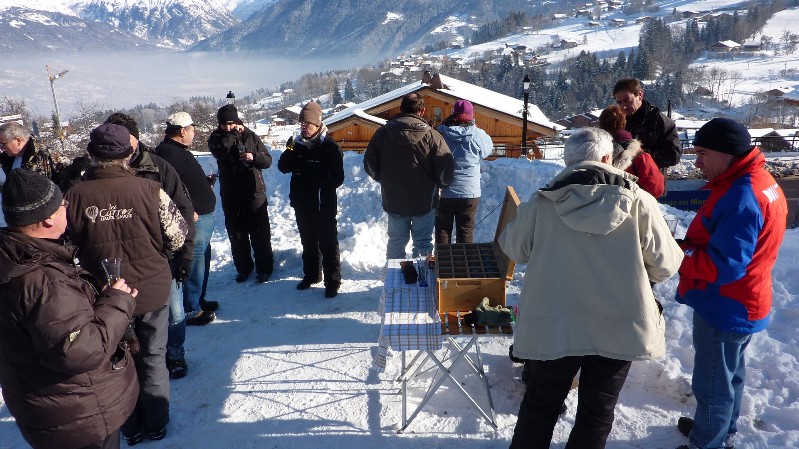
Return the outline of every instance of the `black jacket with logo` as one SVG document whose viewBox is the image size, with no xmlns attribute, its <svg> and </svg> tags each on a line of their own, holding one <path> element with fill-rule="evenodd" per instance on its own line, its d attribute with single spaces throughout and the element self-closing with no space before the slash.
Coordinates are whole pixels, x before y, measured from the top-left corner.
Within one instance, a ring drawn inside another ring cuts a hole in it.
<svg viewBox="0 0 799 449">
<path fill-rule="evenodd" d="M 82 267 L 100 279 L 105 278 L 101 265 L 102 258 L 122 257 L 122 277 L 132 286 L 139 290 L 135 314 L 140 315 L 154 310 L 166 304 L 169 294 L 172 278 L 166 252 L 178 250 L 183 245 L 187 229 L 186 223 L 176 206 L 165 194 L 157 182 L 138 177 L 121 167 L 112 166 L 91 168 L 86 174 L 86 180 L 70 188 L 64 196 L 69 203 L 68 220 L 71 225 L 70 238 L 79 249 L 78 254 Z"/>
</svg>

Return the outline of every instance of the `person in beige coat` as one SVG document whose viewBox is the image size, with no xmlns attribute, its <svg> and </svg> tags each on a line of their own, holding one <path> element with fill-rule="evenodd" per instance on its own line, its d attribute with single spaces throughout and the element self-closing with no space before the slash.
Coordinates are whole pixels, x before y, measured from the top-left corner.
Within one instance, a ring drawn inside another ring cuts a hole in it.
<svg viewBox="0 0 799 449">
<path fill-rule="evenodd" d="M 567 167 L 527 202 L 520 205 L 516 219 L 506 227 L 499 241 L 504 252 L 515 261 L 527 265 L 519 302 L 519 313 L 513 348 L 514 357 L 528 360 L 527 389 L 521 405 L 511 448 L 548 448 L 561 408 L 575 375 L 580 371 L 576 418 L 566 448 L 603 448 L 612 427 L 615 406 L 632 361 L 658 358 L 665 354 L 665 325 L 661 306 L 653 294 L 650 284 L 667 280 L 677 272 L 684 255 L 672 236 L 655 199 L 636 184 L 633 176 L 611 166 L 613 149 L 612 138 L 607 132 L 591 127 L 575 132 L 565 143 L 564 158 Z"/>
</svg>

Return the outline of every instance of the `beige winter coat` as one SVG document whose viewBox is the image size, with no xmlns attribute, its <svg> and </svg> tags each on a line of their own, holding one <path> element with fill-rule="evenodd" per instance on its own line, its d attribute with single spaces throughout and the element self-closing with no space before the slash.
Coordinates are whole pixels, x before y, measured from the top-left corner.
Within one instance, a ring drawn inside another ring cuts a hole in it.
<svg viewBox="0 0 799 449">
<path fill-rule="evenodd" d="M 645 360 L 662 356 L 665 351 L 665 325 L 660 306 L 654 297 L 650 283 L 667 280 L 677 272 L 684 254 L 671 235 L 655 199 L 636 185 L 631 175 L 603 163 L 585 162 L 568 167 L 552 180 L 551 187 L 537 191 L 529 201 L 520 205 L 516 219 L 506 227 L 499 241 L 505 253 L 518 263 L 527 263 L 519 304 L 519 316 L 515 331 L 514 356 L 534 360 L 554 360 L 565 356 L 598 355 L 621 360 Z"/>
</svg>

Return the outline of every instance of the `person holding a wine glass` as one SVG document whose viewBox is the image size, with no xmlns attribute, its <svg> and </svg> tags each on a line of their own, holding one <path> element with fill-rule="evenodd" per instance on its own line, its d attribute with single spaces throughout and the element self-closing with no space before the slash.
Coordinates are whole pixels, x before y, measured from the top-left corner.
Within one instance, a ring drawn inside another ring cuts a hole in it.
<svg viewBox="0 0 799 449">
<path fill-rule="evenodd" d="M 61 239 L 67 225 L 66 209 L 69 205 L 56 185 L 45 176 L 25 169 L 11 171 L 2 190 L 2 208 L 7 227 L 0 230 L 0 365 L 0 383 L 5 403 L 26 441 L 34 448 L 119 448 L 119 428 L 134 409 L 139 391 L 135 366 L 122 338 L 136 306 L 137 291 L 120 278 L 110 285 L 103 284 L 94 276 L 73 262 L 74 248 Z"/>
</svg>

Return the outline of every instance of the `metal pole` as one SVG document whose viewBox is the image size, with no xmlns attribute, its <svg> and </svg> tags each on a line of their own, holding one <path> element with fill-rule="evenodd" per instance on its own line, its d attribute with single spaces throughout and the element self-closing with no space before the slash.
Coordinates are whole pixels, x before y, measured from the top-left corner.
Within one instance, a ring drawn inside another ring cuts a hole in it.
<svg viewBox="0 0 799 449">
<path fill-rule="evenodd" d="M 525 90 L 524 95 L 523 121 L 522 127 L 522 131 L 521 152 L 523 157 L 527 158 L 528 153 L 527 148 L 527 129 L 528 123 L 527 119 L 528 115 L 528 108 L 529 94 L 528 90 Z"/>
<path fill-rule="evenodd" d="M 69 70 L 65 70 L 55 75 L 50 75 L 50 69 L 49 65 L 46 65 L 48 76 L 51 86 L 51 91 L 53 96 L 55 111 L 55 130 L 57 134 L 57 137 L 61 144 L 61 148 L 62 152 L 65 151 L 64 137 L 62 131 L 60 120 L 60 114 L 58 106 L 57 99 L 54 87 L 54 81 L 69 72 Z"/>
</svg>

